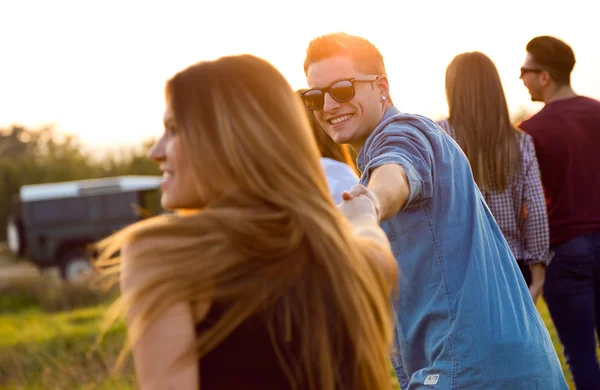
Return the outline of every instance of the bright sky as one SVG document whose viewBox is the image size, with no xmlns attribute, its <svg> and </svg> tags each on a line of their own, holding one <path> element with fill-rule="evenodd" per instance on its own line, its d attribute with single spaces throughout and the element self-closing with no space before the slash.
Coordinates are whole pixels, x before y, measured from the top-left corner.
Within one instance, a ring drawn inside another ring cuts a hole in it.
<svg viewBox="0 0 600 390">
<path fill-rule="evenodd" d="M 141 140 L 162 133 L 163 84 L 172 74 L 192 63 L 229 54 L 250 53 L 267 59 L 280 69 L 295 89 L 306 86 L 302 65 L 306 47 L 311 38 L 324 33 L 342 31 L 367 37 L 379 48 L 385 59 L 394 102 L 402 111 L 424 114 L 437 119 L 447 113 L 444 89 L 445 68 L 455 54 L 478 49 L 491 57 L 498 67 L 511 110 L 516 113 L 522 106 L 534 113 L 542 106 L 530 102 L 529 96 L 518 77 L 528 40 L 538 35 L 553 35 L 566 41 L 575 51 L 577 63 L 571 80 L 576 92 L 600 99 L 600 52 L 598 48 L 597 11 L 592 9 L 594 2 L 586 0 L 506 0 L 493 2 L 457 0 L 392 0 L 339 0 L 289 1 L 244 0 L 148 1 L 118 0 L 90 1 L 0 0 L 0 65 L 0 128 L 15 122 L 32 127 L 53 123 L 61 131 L 75 134 L 91 149 L 139 144 Z"/>
</svg>

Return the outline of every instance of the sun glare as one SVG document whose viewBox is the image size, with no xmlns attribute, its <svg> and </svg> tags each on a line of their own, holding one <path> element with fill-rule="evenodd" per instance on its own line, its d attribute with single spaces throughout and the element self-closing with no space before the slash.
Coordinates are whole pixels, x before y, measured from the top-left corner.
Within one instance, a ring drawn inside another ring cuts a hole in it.
<svg viewBox="0 0 600 390">
<path fill-rule="evenodd" d="M 481 2 L 469 1 L 447 2 L 442 0 L 422 2 L 376 1 L 323 1 L 311 6 L 305 2 L 292 5 L 273 1 L 213 3 L 176 1 L 159 5 L 146 2 L 126 2 L 108 1 L 95 4 L 74 1 L 38 2 L 34 13 L 29 2 L 12 2 L 2 5 L 3 22 L 0 26 L 0 36 L 8 37 L 0 80 L 0 127 L 18 123 L 33 127 L 51 123 L 59 130 L 78 135 L 83 142 L 98 148 L 138 144 L 144 139 L 161 133 L 164 81 L 178 70 L 196 61 L 237 53 L 251 53 L 269 60 L 285 75 L 294 89 L 307 86 L 302 66 L 306 46 L 311 38 L 328 32 L 343 31 L 364 36 L 376 44 L 384 55 L 394 101 L 401 110 L 440 118 L 447 112 L 444 90 L 444 71 L 454 55 L 466 51 L 479 50 L 490 56 L 499 69 L 511 111 L 526 109 L 532 113 L 542 107 L 530 102 L 528 94 L 518 78 L 518 70 L 524 58 L 526 42 L 537 35 L 555 35 L 573 46 L 578 61 L 573 76 L 573 86 L 578 93 L 600 99 L 600 51 L 585 25 L 595 25 L 589 3 L 582 0 L 570 1 L 568 10 L 548 6 L 551 1 L 506 1 L 491 13 Z"/>
</svg>

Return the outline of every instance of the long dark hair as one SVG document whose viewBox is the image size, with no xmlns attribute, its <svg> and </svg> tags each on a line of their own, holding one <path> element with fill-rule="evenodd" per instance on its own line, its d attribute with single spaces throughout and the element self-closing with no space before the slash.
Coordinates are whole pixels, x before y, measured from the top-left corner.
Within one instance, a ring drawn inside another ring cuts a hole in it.
<svg viewBox="0 0 600 390">
<path fill-rule="evenodd" d="M 479 52 L 470 52 L 457 55 L 446 68 L 446 94 L 449 107 L 449 122 L 456 134 L 457 141 L 469 160 L 475 181 L 482 190 L 495 191 L 504 191 L 509 184 L 519 165 L 518 130 L 511 124 L 507 104 L 499 75 L 493 62 L 485 55 Z"/>
</svg>

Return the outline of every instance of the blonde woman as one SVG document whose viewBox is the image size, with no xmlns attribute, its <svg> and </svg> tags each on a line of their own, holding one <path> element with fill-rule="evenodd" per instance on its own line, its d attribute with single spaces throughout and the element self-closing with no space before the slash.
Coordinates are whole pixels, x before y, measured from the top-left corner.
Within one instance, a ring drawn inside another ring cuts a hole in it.
<svg viewBox="0 0 600 390">
<path fill-rule="evenodd" d="M 481 52 L 470 52 L 457 55 L 448 66 L 446 74 L 446 91 L 450 117 L 439 124 L 458 142 L 469 160 L 474 178 L 511 249 L 527 282 L 534 303 L 542 292 L 545 276 L 545 268 L 552 259 L 549 243 L 548 220 L 538 164 L 532 138 L 514 127 L 510 121 L 507 105 L 499 75 L 493 62 Z"/>
<path fill-rule="evenodd" d="M 149 153 L 164 172 L 162 203 L 164 209 L 188 212 L 159 216 L 132 226 L 101 243 L 100 266 L 111 264 L 110 256 L 122 247 L 120 263 L 122 296 L 120 304 L 125 310 L 137 376 L 142 389 L 391 389 L 388 356 L 392 338 L 391 295 L 396 278 L 396 268 L 387 239 L 377 223 L 376 211 L 372 201 L 364 196 L 334 207 L 319 160 L 319 153 L 301 102 L 280 73 L 266 61 L 246 55 L 198 63 L 176 74 L 166 85 L 165 133 Z"/>
</svg>

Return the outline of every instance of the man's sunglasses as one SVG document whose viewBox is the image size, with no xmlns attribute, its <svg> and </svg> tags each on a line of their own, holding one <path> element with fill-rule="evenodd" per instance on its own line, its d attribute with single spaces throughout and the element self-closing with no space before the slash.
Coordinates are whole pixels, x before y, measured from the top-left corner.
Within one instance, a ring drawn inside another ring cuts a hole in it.
<svg viewBox="0 0 600 390">
<path fill-rule="evenodd" d="M 323 88 L 315 88 L 302 92 L 300 95 L 304 103 L 308 110 L 315 111 L 323 108 L 324 104 L 324 99 L 325 93 L 329 93 L 334 100 L 338 102 L 346 102 L 351 100 L 355 95 L 355 82 L 372 82 L 377 80 L 381 76 L 375 75 L 366 75 L 353 78 L 343 79 L 335 81 L 327 87 Z"/>
<path fill-rule="evenodd" d="M 538 69 L 522 67 L 520 69 L 520 78 L 521 78 L 527 73 L 540 73 L 544 71 L 542 69 Z"/>
</svg>

